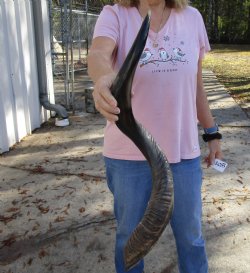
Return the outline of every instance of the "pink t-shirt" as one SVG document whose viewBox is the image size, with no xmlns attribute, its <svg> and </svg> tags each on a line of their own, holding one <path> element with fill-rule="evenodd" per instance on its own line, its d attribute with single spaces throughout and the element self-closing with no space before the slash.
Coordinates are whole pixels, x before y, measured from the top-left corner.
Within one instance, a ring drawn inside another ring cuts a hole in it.
<svg viewBox="0 0 250 273">
<path fill-rule="evenodd" d="M 132 90 L 132 107 L 135 118 L 150 132 L 165 154 L 170 163 L 176 163 L 183 159 L 191 159 L 200 155 L 200 149 L 198 139 L 196 97 L 198 61 L 210 48 L 203 20 L 199 12 L 194 8 L 190 6 L 181 11 L 172 10 L 168 21 L 158 34 L 150 30 L 148 39 L 135 74 Z M 103 36 L 111 38 L 116 42 L 118 50 L 114 63 L 114 67 L 117 71 L 121 66 L 135 38 L 142 23 L 142 19 L 136 7 L 126 8 L 116 4 L 112 6 L 105 6 L 101 13 L 95 26 L 94 37 Z M 132 141 L 119 130 L 115 124 L 107 122 L 104 139 L 104 156 L 117 159 L 138 160 L 146 159 Z M 157 48 L 153 46 L 153 42 L 158 44 Z"/>
</svg>

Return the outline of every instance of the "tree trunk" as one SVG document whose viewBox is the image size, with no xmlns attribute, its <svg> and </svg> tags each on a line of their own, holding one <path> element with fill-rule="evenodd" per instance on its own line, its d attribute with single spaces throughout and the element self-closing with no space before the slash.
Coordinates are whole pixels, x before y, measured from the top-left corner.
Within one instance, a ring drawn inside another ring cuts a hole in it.
<svg viewBox="0 0 250 273">
<path fill-rule="evenodd" d="M 208 14 L 207 12 L 208 16 L 207 25 L 207 31 L 210 38 L 212 36 L 213 22 L 213 0 L 209 0 L 208 3 Z"/>
<path fill-rule="evenodd" d="M 218 0 L 214 0 L 214 28 L 213 26 L 214 32 L 214 36 L 215 42 L 219 42 L 219 28 L 218 24 L 219 10 L 219 2 Z"/>
<path fill-rule="evenodd" d="M 246 41 L 249 45 L 250 41 L 250 5 L 249 3 L 248 10 L 248 28 L 246 32 Z"/>
</svg>

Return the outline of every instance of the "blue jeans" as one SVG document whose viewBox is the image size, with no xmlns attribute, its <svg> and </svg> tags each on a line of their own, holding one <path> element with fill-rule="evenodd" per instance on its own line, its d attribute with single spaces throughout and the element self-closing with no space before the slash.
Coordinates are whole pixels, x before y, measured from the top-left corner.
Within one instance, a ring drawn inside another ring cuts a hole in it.
<svg viewBox="0 0 250 273">
<path fill-rule="evenodd" d="M 202 173 L 200 163 L 200 157 L 193 159 L 183 160 L 179 163 L 170 164 L 173 175 L 174 185 L 174 208 L 171 220 L 171 225 L 175 239 L 177 248 L 179 269 L 180 273 L 208 273 L 208 266 L 205 248 L 205 243 L 202 237 L 201 222 L 202 207 L 201 196 Z M 112 159 L 105 157 L 106 173 L 108 186 L 114 197 L 114 211 L 117 222 L 115 253 L 115 264 L 117 273 L 125 273 L 123 257 L 123 249 L 130 235 L 143 216 L 151 193 L 152 183 L 151 171 L 147 161 L 136 161 Z M 142 259 L 129 273 L 143 273 L 144 264 Z"/>
</svg>

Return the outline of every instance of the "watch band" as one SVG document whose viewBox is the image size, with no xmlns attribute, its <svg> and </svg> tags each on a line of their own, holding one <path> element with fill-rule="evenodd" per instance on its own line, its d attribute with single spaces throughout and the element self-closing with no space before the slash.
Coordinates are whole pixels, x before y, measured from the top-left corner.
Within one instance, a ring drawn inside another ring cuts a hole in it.
<svg viewBox="0 0 250 273">
<path fill-rule="evenodd" d="M 216 139 L 222 139 L 222 135 L 218 132 L 210 134 L 203 134 L 202 137 L 205 142 L 206 142 Z"/>
<path fill-rule="evenodd" d="M 204 128 L 204 133 L 207 134 L 213 134 L 219 131 L 219 129 L 218 124 L 216 124 L 212 127 L 208 128 Z"/>
</svg>

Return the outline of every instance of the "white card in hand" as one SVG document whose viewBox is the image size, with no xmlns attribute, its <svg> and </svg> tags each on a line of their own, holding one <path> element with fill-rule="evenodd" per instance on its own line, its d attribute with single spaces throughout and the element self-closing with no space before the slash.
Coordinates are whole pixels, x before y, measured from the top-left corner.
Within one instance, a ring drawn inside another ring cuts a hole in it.
<svg viewBox="0 0 250 273">
<path fill-rule="evenodd" d="M 215 161 L 213 165 L 212 166 L 214 169 L 220 172 L 224 172 L 224 171 L 226 168 L 228 164 L 225 162 L 221 160 L 217 159 L 215 159 Z"/>
</svg>

